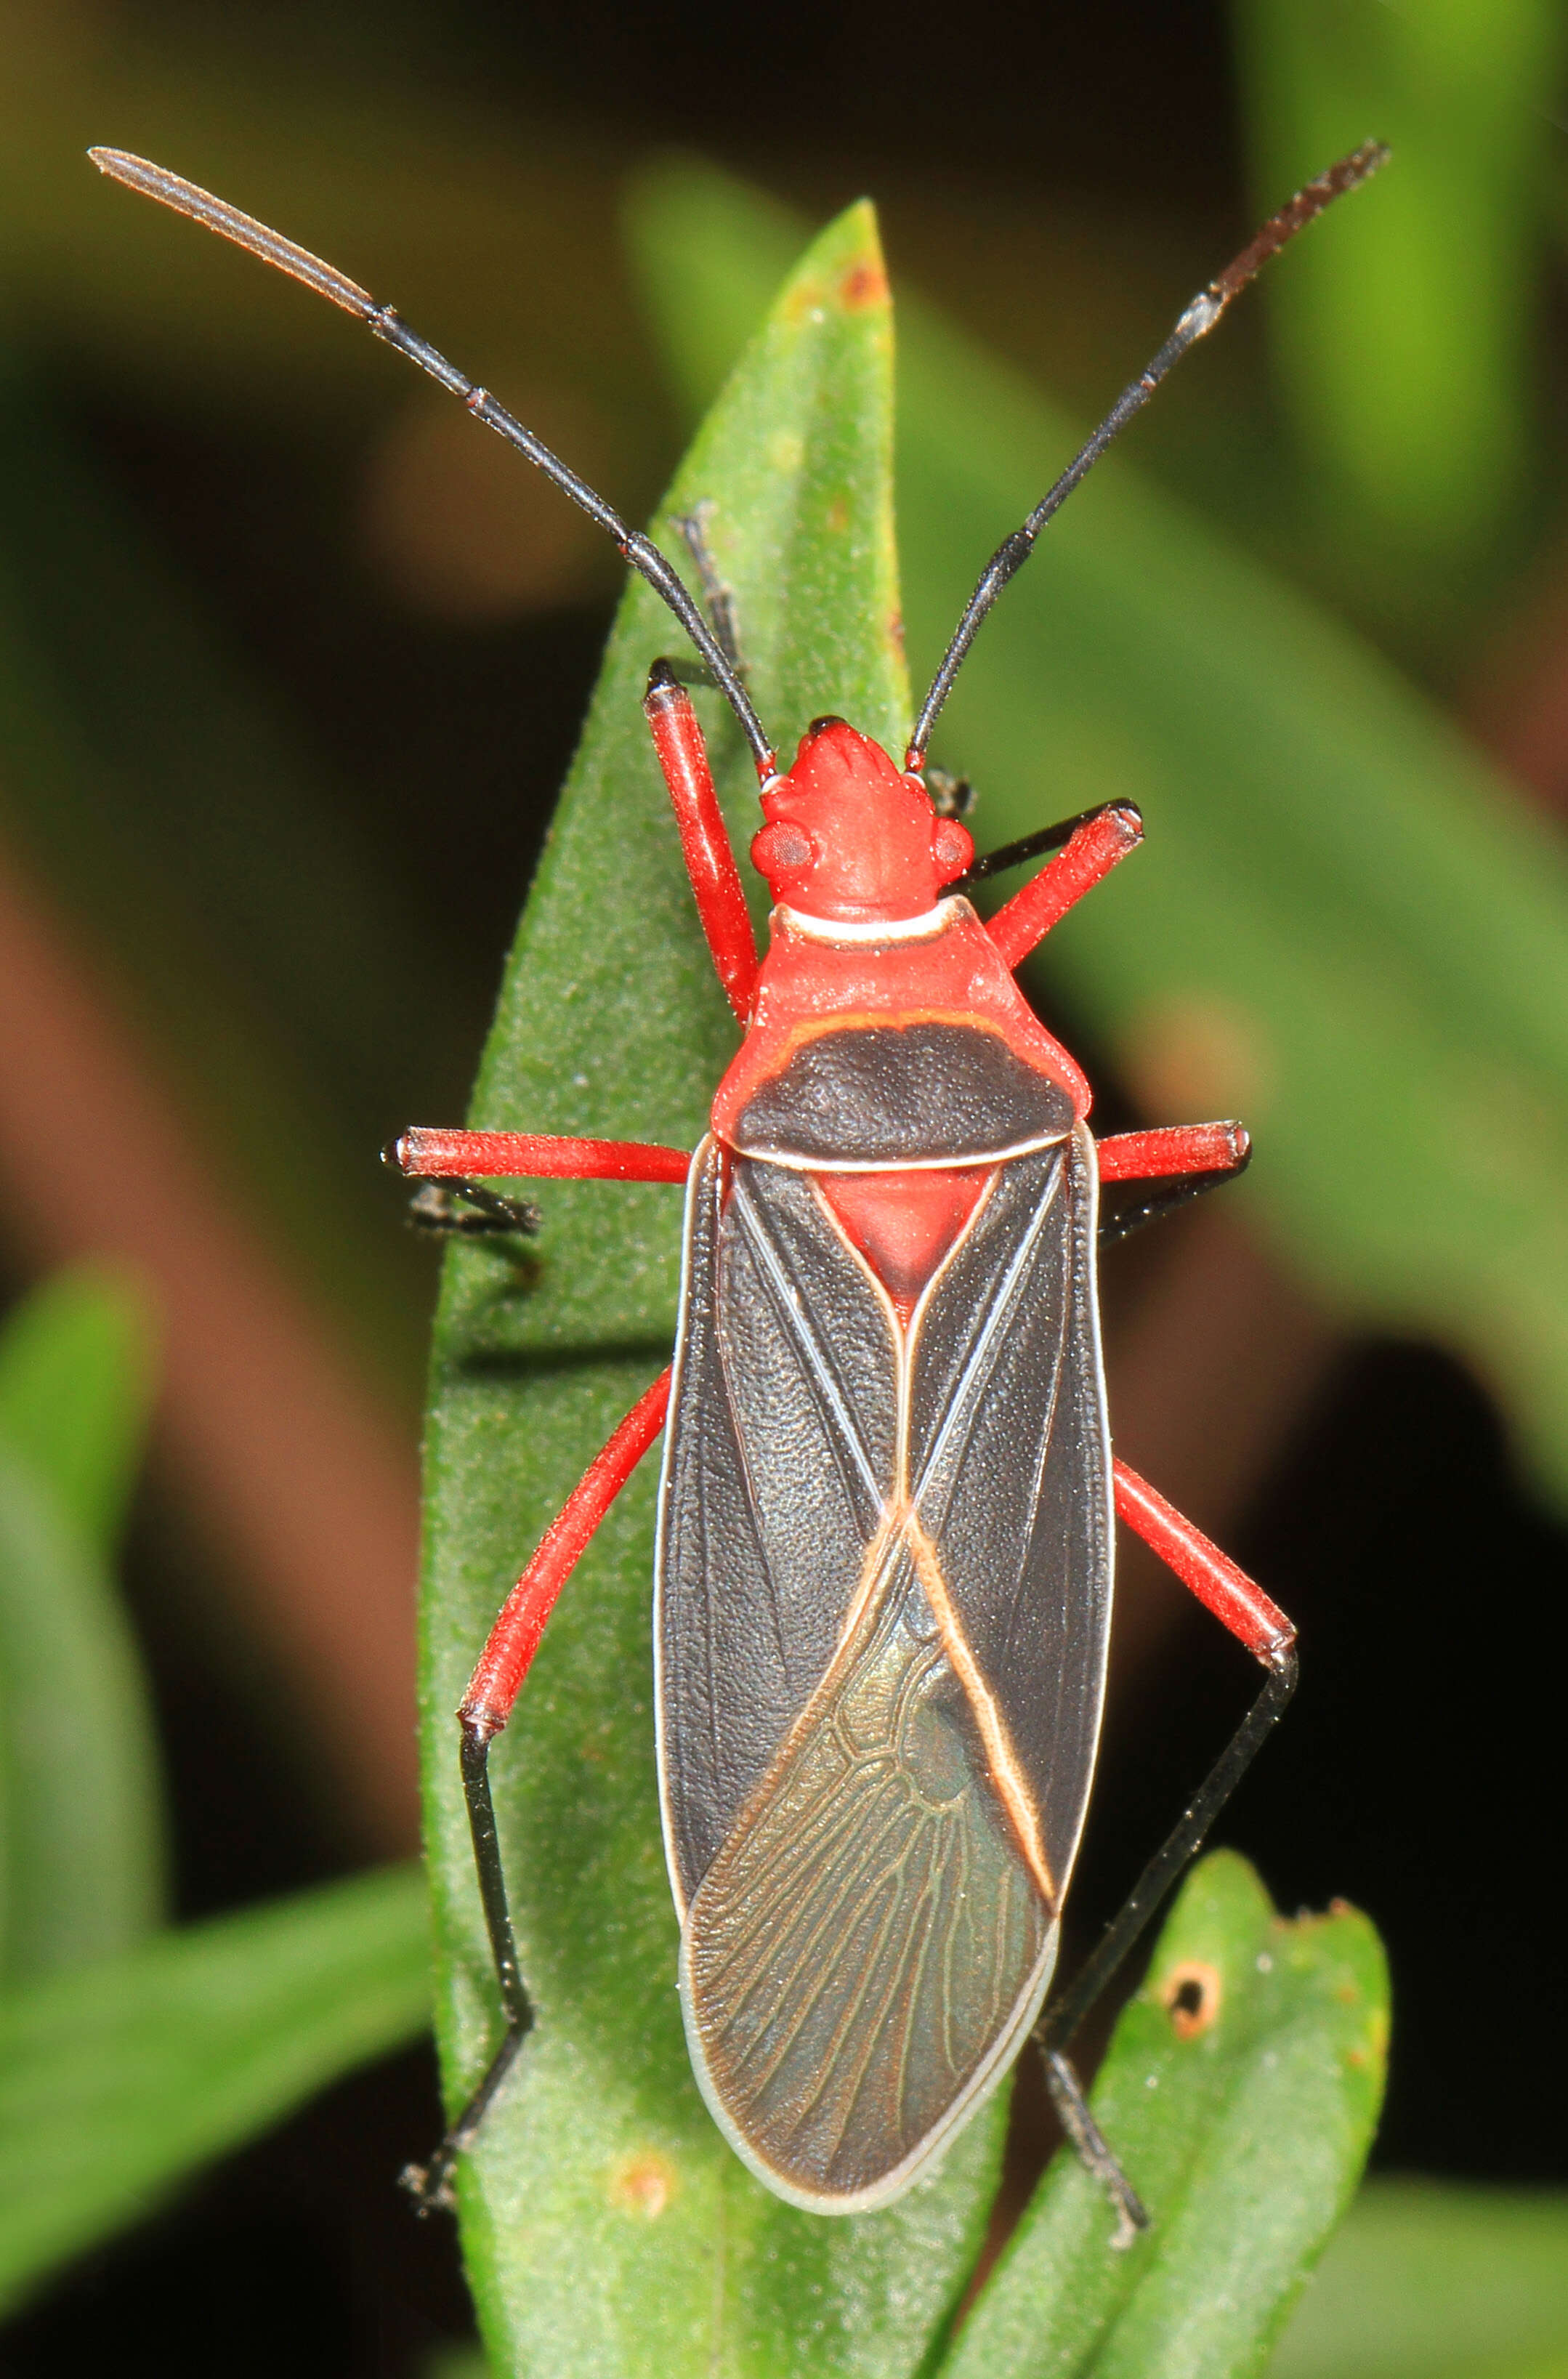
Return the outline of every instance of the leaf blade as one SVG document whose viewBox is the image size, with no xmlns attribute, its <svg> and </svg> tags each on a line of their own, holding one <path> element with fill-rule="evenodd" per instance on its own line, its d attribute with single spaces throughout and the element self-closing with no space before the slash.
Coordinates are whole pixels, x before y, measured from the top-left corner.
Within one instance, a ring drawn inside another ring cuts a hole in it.
<svg viewBox="0 0 1568 2379">
<path fill-rule="evenodd" d="M 1293 1922 L 1278 1918 L 1248 1863 L 1224 1851 L 1212 1854 L 1188 1877 L 1153 1954 L 1147 1981 L 1122 2014 L 1092 2095 L 1096 2117 L 1155 2216 L 1151 2230 L 1122 2253 L 1110 2248 L 1111 2216 L 1097 2185 L 1068 2154 L 1055 2160 L 942 2367 L 944 2379 L 1000 2379 L 1026 2368 L 1130 2379 L 1134 2373 L 1195 2372 L 1218 2379 L 1260 2370 L 1310 2265 L 1344 2209 L 1361 2170 L 1381 2102 L 1387 2038 L 1387 1977 L 1380 1945 L 1369 1922 L 1348 1908 Z M 1219 1978 L 1219 2012 L 1199 2033 L 1181 2038 L 1166 2006 L 1174 1983 L 1199 1972 Z"/>
<path fill-rule="evenodd" d="M 145 1448 L 154 1384 L 155 1326 L 148 1299 L 132 1275 L 91 1264 L 71 1267 L 44 1283 L 8 1316 L 0 1342 L 0 1433 L 50 1488 L 63 1513 L 106 1558 L 115 1551 Z"/>
<path fill-rule="evenodd" d="M 428 2016 L 428 1936 L 422 1881 L 412 1868 L 388 1870 L 314 1890 L 288 1902 L 162 1936 L 126 1953 L 0 1999 L 0 2301 L 12 2303 L 61 2262 L 140 2216 L 198 2168 L 260 2131 L 342 2072 L 418 2036 Z"/>
<path fill-rule="evenodd" d="M 0 1342 L 0 1972 L 15 1984 L 128 1947 L 157 1923 L 164 1901 L 165 1856 L 162 1776 L 151 1702 L 137 1645 L 109 1565 L 145 1434 L 151 1396 L 150 1324 L 141 1298 L 127 1280 L 85 1267 L 49 1281 L 10 1316 Z M 70 1759 L 62 1758 L 63 1727 L 68 1711 Z"/>
<path fill-rule="evenodd" d="M 495 1766 L 502 1836 L 538 2027 L 460 2180 L 466 2255 L 494 2366 L 578 2373 L 908 2372 L 919 2366 L 976 2250 L 999 2154 L 999 2107 L 977 2122 L 935 2180 L 889 2214 L 826 2224 L 772 2200 L 731 2157 L 701 2106 L 686 2060 L 674 1989 L 676 1932 L 657 1832 L 647 1624 L 654 1483 L 650 1463 L 623 1494 L 564 1594 Z M 426 1785 L 435 1842 L 438 1929 L 450 1971 L 439 2014 L 449 2074 L 470 2087 L 496 2034 L 449 1712 L 506 1585 L 603 1436 L 668 1358 L 674 1316 L 679 1205 L 661 1190 L 552 1183 L 533 1278 L 483 1250 L 452 1251 L 439 1326 L 430 1439 L 431 1559 L 426 1602 Z M 669 509 L 713 501 L 707 534 L 732 590 L 754 694 L 782 750 L 814 714 L 836 708 L 891 742 L 907 726 L 890 508 L 890 317 L 870 211 L 856 208 L 826 231 L 799 268 L 679 474 Z M 629 592 L 508 976 L 475 1100 L 476 1121 L 693 1143 L 736 1036 L 697 929 L 666 798 L 637 709 L 647 665 L 675 636 L 652 596 Z M 702 695 L 731 827 L 755 830 L 754 778 L 738 736 Z"/>
</svg>

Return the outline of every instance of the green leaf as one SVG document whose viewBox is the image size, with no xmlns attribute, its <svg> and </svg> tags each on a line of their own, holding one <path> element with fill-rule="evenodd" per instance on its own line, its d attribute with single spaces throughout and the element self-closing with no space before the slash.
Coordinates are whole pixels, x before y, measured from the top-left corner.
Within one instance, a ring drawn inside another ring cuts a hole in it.
<svg viewBox="0 0 1568 2379">
<path fill-rule="evenodd" d="M 1568 1171 L 1568 873 L 1560 836 L 1523 808 L 1429 704 L 1348 630 L 1143 483 L 1119 452 L 1076 494 L 981 633 L 941 724 L 939 756 L 975 779 L 983 849 L 1110 797 L 1136 798 L 1146 813 L 1147 846 L 1053 936 L 1038 979 L 1118 1060 L 1153 1122 L 1239 1113 L 1252 1128 L 1259 1154 L 1237 1199 L 1321 1293 L 1363 1326 L 1428 1334 L 1461 1350 L 1500 1394 L 1544 1486 L 1568 1501 L 1568 1258 L 1560 1187 Z M 924 309 L 905 305 L 900 330 L 899 504 L 911 650 L 932 669 L 982 562 L 1080 442 L 1078 429 Z M 754 319 L 783 237 L 778 211 L 711 172 L 679 168 L 642 185 L 636 246 L 683 385 L 696 400 Z M 1372 206 L 1383 178 L 1345 206 Z"/>
<path fill-rule="evenodd" d="M 108 1564 L 145 1433 L 151 1384 L 148 1319 L 141 1298 L 124 1278 L 86 1268 L 59 1275 L 16 1310 L 0 1339 L 0 1974 L 15 1984 L 127 1948 L 157 1922 L 164 1894 L 163 1811 L 153 1720 L 138 1649 Z"/>
<path fill-rule="evenodd" d="M 917 2368 L 975 2255 L 999 2156 L 1000 2101 L 969 2131 L 935 2177 L 890 2212 L 827 2221 L 783 2206 L 743 2171 L 702 2108 L 685 2055 L 675 1988 L 677 1934 L 659 1841 L 652 1733 L 649 1599 L 655 1476 L 650 1460 L 621 1498 L 572 1579 L 494 1765 L 503 1848 L 538 2025 L 459 2178 L 464 2249 L 494 2368 L 582 2373 L 907 2373 Z M 438 2020 L 453 2108 L 481 2072 L 499 2026 L 459 1784 L 452 1711 L 497 1605 L 539 1533 L 616 1421 L 669 1359 L 675 1311 L 680 1198 L 673 1190 L 549 1184 L 545 1230 L 529 1260 L 461 1245 L 450 1256 L 438 1333 L 428 1448 L 429 1552 L 424 1627 L 426 1784 L 441 1971 Z M 814 714 L 837 709 L 891 740 L 907 723 L 889 503 L 890 326 L 872 216 L 857 207 L 825 232 L 792 278 L 678 475 L 672 503 L 710 502 L 710 544 L 734 597 L 759 711 L 785 751 Z M 655 598 L 629 591 L 505 986 L 473 1111 L 486 1124 L 694 1142 L 737 1036 L 702 940 L 638 704 L 649 662 L 681 639 Z M 745 839 L 759 822 L 750 756 L 711 697 L 703 697 L 735 831 Z"/>
<path fill-rule="evenodd" d="M 1433 561 L 1449 563 L 1505 526 L 1525 486 L 1542 277 L 1542 169 L 1561 138 L 1546 103 L 1559 83 L 1568 21 L 1555 0 L 1429 0 L 1420 8 L 1369 7 L 1307 12 L 1292 0 L 1238 0 L 1233 10 L 1259 211 L 1265 212 L 1327 162 L 1371 136 L 1392 144 L 1395 164 L 1379 182 L 1376 203 L 1338 209 L 1268 284 L 1265 301 L 1278 353 L 1277 390 L 1321 477 L 1313 501 L 1342 553 L 1353 540 L 1358 569 L 1405 576 L 1413 598 L 1427 609 L 1445 592 Z"/>
<path fill-rule="evenodd" d="M 1388 2027 L 1387 1977 L 1381 1947 L 1368 1920 L 1342 1906 L 1323 1917 L 1280 1918 L 1247 1862 L 1225 1852 L 1212 1854 L 1190 1876 L 1159 1939 L 1145 1983 L 1121 2017 L 1092 2095 L 1096 2118 L 1154 2216 L 1150 2230 L 1125 2252 L 1111 2247 L 1112 2217 L 1103 2192 L 1070 2153 L 1057 2156 L 942 2367 L 943 2379 L 1007 2379 L 1027 2371 L 1120 2379 L 1179 2373 L 1221 2379 L 1260 2371 L 1295 2296 L 1357 2185 L 1381 2100 Z M 1185 2025 L 1171 2005 L 1184 1980 L 1202 1987 L 1202 2011 Z"/>
<path fill-rule="evenodd" d="M 106 1557 L 115 1552 L 144 1451 L 154 1383 L 154 1324 L 147 1298 L 132 1276 L 99 1266 L 84 1265 L 57 1273 L 12 1311 L 0 1336 L 0 1435 L 48 1486 L 66 1517 Z"/>
<path fill-rule="evenodd" d="M 421 1881 L 416 1870 L 396 1868 L 320 1889 L 299 1898 L 158 1938 L 131 1952 L 0 2000 L 0 2302 L 11 2303 L 58 2264 L 154 2209 L 171 2189 L 207 2162 L 266 2129 L 336 2077 L 416 2037 L 428 2018 L 428 1933 Z"/>
<path fill-rule="evenodd" d="M 1369 2182 L 1331 2245 L 1269 2366 L 1270 2379 L 1559 2379 L 1568 2369 L 1568 2195 L 1502 2191 L 1410 2179 Z"/>
</svg>

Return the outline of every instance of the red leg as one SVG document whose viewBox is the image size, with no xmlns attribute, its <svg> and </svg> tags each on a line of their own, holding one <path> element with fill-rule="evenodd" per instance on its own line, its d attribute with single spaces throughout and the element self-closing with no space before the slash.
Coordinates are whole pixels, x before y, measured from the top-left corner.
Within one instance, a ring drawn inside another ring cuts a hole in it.
<svg viewBox="0 0 1568 2379">
<path fill-rule="evenodd" d="M 700 918 L 718 973 L 737 1016 L 744 1024 L 750 1012 L 759 965 L 754 937 L 734 855 L 717 797 L 702 731 L 690 698 L 667 664 L 657 663 L 651 672 L 644 706 L 671 801 Z"/>
<path fill-rule="evenodd" d="M 1188 1175 L 1240 1171 L 1252 1153 L 1249 1135 L 1239 1122 L 1225 1122 L 1153 1129 L 1110 1136 L 1098 1142 L 1099 1166 L 1102 1181 L 1152 1178 L 1175 1178 Z"/>
<path fill-rule="evenodd" d="M 1138 810 L 1131 803 L 1115 803 L 1093 815 L 1077 828 L 1065 849 L 989 921 L 988 931 L 1009 969 L 1015 969 L 1067 911 L 1104 877 L 1142 839 L 1142 823 Z"/>
<path fill-rule="evenodd" d="M 409 1177 L 452 1179 L 465 1176 L 536 1178 L 603 1178 L 668 1182 L 684 1182 L 692 1162 L 688 1152 L 657 1144 L 527 1134 L 412 1128 L 394 1143 L 390 1154 L 401 1171 Z"/>
<path fill-rule="evenodd" d="M 558 1595 L 609 1509 L 664 1425 L 672 1375 L 668 1368 L 625 1417 L 550 1525 L 495 1622 L 458 1712 L 464 1729 L 492 1737 L 506 1724 Z"/>
<path fill-rule="evenodd" d="M 468 2146 L 533 2023 L 533 2011 L 518 1962 L 488 1774 L 488 1747 L 510 1716 L 560 1591 L 611 1505 L 664 1424 L 672 1374 L 668 1368 L 626 1416 L 553 1520 L 490 1631 L 460 1707 L 462 1772 L 481 1896 L 506 2027 L 480 2083 L 427 2167 L 409 2166 L 401 2176 L 422 2211 L 451 2203 L 450 2179 L 458 2154 Z"/>
<path fill-rule="evenodd" d="M 1188 1589 L 1260 1660 L 1267 1662 L 1294 1645 L 1296 1630 L 1286 1616 L 1242 1570 L 1122 1460 L 1113 1463 L 1116 1516 L 1143 1539 Z"/>
<path fill-rule="evenodd" d="M 1036 2031 L 1048 2058 L 1062 2050 L 1203 1842 L 1211 1828 L 1293 1694 L 1297 1675 L 1294 1625 L 1259 1587 L 1149 1484 L 1119 1460 L 1113 1463 L 1116 1511 L 1260 1661 L 1269 1674 L 1251 1709 L 1071 1984 L 1047 2009 Z"/>
</svg>

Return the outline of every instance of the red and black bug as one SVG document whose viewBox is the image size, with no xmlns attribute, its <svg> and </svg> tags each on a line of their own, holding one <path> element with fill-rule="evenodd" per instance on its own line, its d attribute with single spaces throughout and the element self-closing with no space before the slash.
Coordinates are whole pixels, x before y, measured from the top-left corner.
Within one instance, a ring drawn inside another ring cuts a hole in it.
<svg viewBox="0 0 1568 2379">
<path fill-rule="evenodd" d="M 1235 1122 L 1092 1138 L 1086 1079 L 1022 999 L 1013 972 L 1054 924 L 1139 843 L 1139 813 L 1113 803 L 975 863 L 968 829 L 935 805 L 922 772 L 931 728 L 980 622 L 1049 519 L 1127 420 L 1272 252 L 1383 159 L 1369 145 L 1304 188 L 1182 315 L 1170 338 L 980 579 L 926 698 L 902 764 L 839 718 L 815 719 L 783 773 L 754 710 L 695 524 L 686 525 L 707 610 L 663 556 L 501 408 L 344 275 L 186 182 L 118 151 L 92 152 L 104 170 L 234 239 L 340 304 L 454 392 L 597 520 L 679 618 L 755 754 L 764 821 L 751 851 L 774 897 L 768 950 L 759 959 L 694 707 L 674 668 L 655 662 L 645 703 L 710 952 L 743 1033 L 698 1150 L 478 1131 L 409 1130 L 394 1152 L 440 1226 L 528 1231 L 537 1219 L 484 1178 L 606 1177 L 687 1183 L 684 1263 L 676 1359 L 625 1418 L 545 1536 L 494 1624 L 460 1710 L 463 1773 L 506 2029 L 481 2086 L 418 2185 L 435 2202 L 532 2023 L 514 1947 L 487 1770 L 560 1589 L 621 1485 L 665 1429 L 655 1603 L 659 1768 L 669 1868 L 681 1921 L 681 1990 L 693 2065 L 713 2116 L 741 2157 L 780 2196 L 822 2214 L 886 2204 L 924 2169 L 1036 2030 L 1067 2128 L 1134 2223 L 1145 2216 L 1092 2123 L 1064 2050 L 1076 2026 L 1197 1848 L 1295 1686 L 1294 1630 L 1265 1593 L 1112 1453 L 1099 1351 L 1098 1247 L 1245 1165 L 1248 1136 Z M 1265 1667 L 1253 1709 L 1070 1987 L 1045 2003 L 1099 1742 L 1117 1518 L 1139 1533 Z M 978 877 L 1049 851 L 1056 855 L 986 924 L 964 895 Z M 1102 1181 L 1148 1186 L 1102 1220 Z"/>
</svg>

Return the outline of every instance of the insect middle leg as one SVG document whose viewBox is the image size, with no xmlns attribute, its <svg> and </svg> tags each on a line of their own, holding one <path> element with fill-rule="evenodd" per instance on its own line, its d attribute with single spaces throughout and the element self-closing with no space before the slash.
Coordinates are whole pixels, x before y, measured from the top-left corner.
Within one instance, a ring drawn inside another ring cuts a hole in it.
<svg viewBox="0 0 1568 2379">
<path fill-rule="evenodd" d="M 551 1523 L 491 1629 L 459 1709 L 462 1774 L 481 1898 L 506 2028 L 477 2088 L 426 2167 L 409 2166 L 401 2177 L 423 2211 L 451 2204 L 450 2178 L 458 2155 L 468 2147 L 533 2023 L 533 2011 L 519 1966 L 489 1784 L 488 1763 L 490 1744 L 508 1721 L 559 1593 L 620 1492 L 664 1425 L 672 1375 L 668 1368 L 627 1414 Z"/>
<path fill-rule="evenodd" d="M 428 1186 L 414 1202 L 412 1219 L 426 1231 L 469 1235 L 533 1233 L 539 1226 L 538 1211 L 529 1203 L 498 1195 L 474 1176 L 525 1178 L 596 1178 L 683 1183 L 691 1165 L 688 1152 L 660 1144 L 505 1132 L 473 1131 L 415 1127 L 386 1150 L 386 1159 L 407 1178 L 421 1180 Z"/>
<path fill-rule="evenodd" d="M 1226 1181 L 1236 1178 L 1251 1160 L 1251 1137 L 1238 1121 L 1159 1129 L 1111 1136 L 1098 1143 L 1097 1153 L 1102 1182 L 1141 1180 L 1151 1185 L 1145 1195 L 1102 1215 L 1097 1238 L 1102 1248 L 1126 1238 L 1143 1226 Z"/>
</svg>

